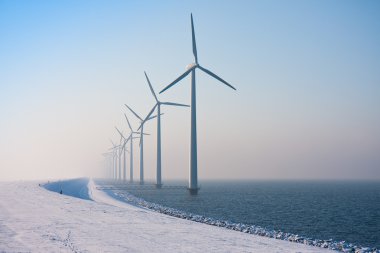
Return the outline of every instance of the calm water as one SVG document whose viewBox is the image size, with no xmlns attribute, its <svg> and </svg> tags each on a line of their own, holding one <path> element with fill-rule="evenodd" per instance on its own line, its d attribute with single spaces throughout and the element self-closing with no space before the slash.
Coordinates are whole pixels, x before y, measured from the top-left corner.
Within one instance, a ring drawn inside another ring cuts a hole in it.
<svg viewBox="0 0 380 253">
<path fill-rule="evenodd" d="M 124 189 L 129 192 L 148 201 L 189 212 L 209 217 L 265 227 L 265 228 L 279 230 L 317 239 L 332 239 L 338 241 L 344 240 L 357 245 L 380 248 L 380 182 L 374 182 L 243 182 L 239 181 L 233 182 L 209 181 L 211 182 L 202 182 L 198 196 L 190 196 L 185 188 L 170 188 L 169 185 L 186 186 L 186 182 L 168 182 L 163 189 L 156 189 L 151 186 L 130 185 Z"/>
</svg>

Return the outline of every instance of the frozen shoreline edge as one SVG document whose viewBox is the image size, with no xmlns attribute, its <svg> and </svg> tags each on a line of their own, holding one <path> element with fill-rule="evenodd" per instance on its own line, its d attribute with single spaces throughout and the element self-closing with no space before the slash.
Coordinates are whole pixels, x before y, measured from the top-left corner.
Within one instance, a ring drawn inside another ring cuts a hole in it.
<svg viewBox="0 0 380 253">
<path fill-rule="evenodd" d="M 174 217 L 224 228 L 231 230 L 275 239 L 297 243 L 312 246 L 343 252 L 368 253 L 380 253 L 380 249 L 367 247 L 358 246 L 342 241 L 338 242 L 331 239 L 327 240 L 314 239 L 305 237 L 290 233 L 286 233 L 278 230 L 269 230 L 259 226 L 243 224 L 244 223 L 236 223 L 207 217 L 190 213 L 147 201 L 128 192 L 124 193 L 117 193 L 110 190 L 101 190 L 99 185 L 96 184 L 93 179 L 90 179 L 88 185 L 89 195 L 92 196 L 90 192 L 94 192 L 94 188 L 98 192 L 102 192 L 110 198 L 114 200 L 113 204 L 115 204 L 119 206 L 123 204 L 127 204 L 150 210 L 156 212 Z M 104 201 L 107 197 L 103 196 Z"/>
</svg>

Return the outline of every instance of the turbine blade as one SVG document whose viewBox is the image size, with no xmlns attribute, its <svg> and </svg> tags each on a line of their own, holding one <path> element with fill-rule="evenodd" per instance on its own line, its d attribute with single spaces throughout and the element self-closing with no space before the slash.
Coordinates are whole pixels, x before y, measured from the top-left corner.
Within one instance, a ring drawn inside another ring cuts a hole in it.
<svg viewBox="0 0 380 253">
<path fill-rule="evenodd" d="M 160 103 L 164 105 L 178 106 L 191 107 L 189 105 L 176 103 L 168 102 L 162 102 Z"/>
<path fill-rule="evenodd" d="M 131 138 L 131 134 L 126 140 L 125 138 L 125 141 L 123 145 L 123 150 L 125 147 L 125 146 Z"/>
<path fill-rule="evenodd" d="M 111 144 L 112 142 L 113 147 L 115 147 L 116 146 L 112 140 L 110 139 Z"/>
<path fill-rule="evenodd" d="M 123 145 L 122 148 L 123 149 L 125 149 L 125 145 L 126 145 L 129 139 L 129 138 L 125 140 Z"/>
<path fill-rule="evenodd" d="M 131 133 L 128 138 L 128 142 L 129 141 L 132 139 L 133 139 L 133 134 Z"/>
<path fill-rule="evenodd" d="M 131 131 L 133 131 L 130 123 L 128 119 L 126 114 L 124 113 L 126 119 L 129 127 Z"/>
<path fill-rule="evenodd" d="M 139 132 L 140 136 L 138 137 L 133 137 L 133 139 L 137 138 L 141 138 L 141 132 L 140 134 Z M 151 135 L 147 133 L 146 133 L 142 133 L 144 135 Z M 138 129 L 141 129 L 141 125 L 140 128 Z"/>
<path fill-rule="evenodd" d="M 149 87 L 156 101 L 159 102 L 159 101 L 154 91 L 150 81 L 145 71 L 144 72 L 145 76 L 147 80 Z"/>
<path fill-rule="evenodd" d="M 159 115 L 153 115 L 155 116 L 151 116 L 150 118 L 147 119 L 150 120 L 155 118 Z M 162 115 L 164 115 L 164 113 L 159 114 Z"/>
<path fill-rule="evenodd" d="M 189 69 L 179 77 L 167 86 L 162 90 L 159 92 L 160 94 L 168 89 L 174 85 L 188 75 L 196 66 L 194 66 Z"/>
<path fill-rule="evenodd" d="M 124 140 L 125 139 L 126 139 L 121 132 L 122 131 L 118 131 L 120 130 L 115 126 L 115 128 Z"/>
<path fill-rule="evenodd" d="M 142 121 L 143 119 L 135 112 L 127 105 L 125 103 L 125 105 L 136 117 Z"/>
<path fill-rule="evenodd" d="M 215 74 L 208 70 L 204 68 L 199 65 L 198 64 L 198 68 L 199 68 L 206 73 L 218 80 L 231 88 L 235 90 L 237 89 L 235 88 L 224 80 Z"/>
<path fill-rule="evenodd" d="M 158 104 L 155 104 L 144 120 L 142 123 L 143 124 L 150 119 L 151 114 L 153 113 L 157 105 Z"/>
<path fill-rule="evenodd" d="M 193 17 L 191 13 L 191 20 L 192 36 L 192 42 L 193 52 L 195 59 L 195 63 L 198 64 L 197 51 L 196 45 L 195 34 L 193 21 Z"/>
<path fill-rule="evenodd" d="M 157 115 L 153 115 L 155 116 L 151 116 L 151 117 L 147 119 L 148 120 L 146 121 L 151 120 L 157 117 Z M 162 115 L 162 114 L 161 113 L 161 115 Z"/>
</svg>

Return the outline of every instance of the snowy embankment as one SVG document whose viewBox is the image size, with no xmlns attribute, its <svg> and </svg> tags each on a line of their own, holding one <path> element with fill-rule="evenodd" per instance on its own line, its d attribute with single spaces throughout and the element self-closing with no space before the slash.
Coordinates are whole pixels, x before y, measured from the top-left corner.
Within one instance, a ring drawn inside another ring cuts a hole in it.
<svg viewBox="0 0 380 253">
<path fill-rule="evenodd" d="M 96 189 L 91 181 L 89 185 L 89 195 L 94 201 L 58 194 L 38 186 L 38 182 L 0 182 L 0 252 L 333 252 L 329 250 L 243 233 L 172 217 L 117 201 L 103 192 Z M 62 188 L 67 189 L 66 185 L 61 185 Z"/>
</svg>

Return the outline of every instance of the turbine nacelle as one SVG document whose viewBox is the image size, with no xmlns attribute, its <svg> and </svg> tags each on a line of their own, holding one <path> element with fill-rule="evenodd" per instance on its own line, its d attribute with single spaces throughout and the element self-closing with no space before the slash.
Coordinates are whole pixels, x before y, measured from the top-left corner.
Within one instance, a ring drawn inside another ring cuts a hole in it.
<svg viewBox="0 0 380 253">
<path fill-rule="evenodd" d="M 190 63 L 192 64 L 188 64 L 186 67 L 186 70 L 188 70 L 196 68 L 198 65 L 197 63 Z"/>
</svg>

